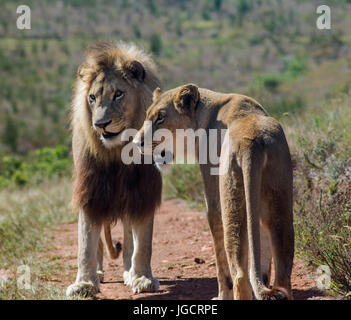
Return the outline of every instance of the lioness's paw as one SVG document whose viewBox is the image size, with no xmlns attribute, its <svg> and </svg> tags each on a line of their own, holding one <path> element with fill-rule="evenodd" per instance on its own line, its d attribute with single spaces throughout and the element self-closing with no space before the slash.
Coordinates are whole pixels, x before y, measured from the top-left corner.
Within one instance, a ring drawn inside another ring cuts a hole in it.
<svg viewBox="0 0 351 320">
<path fill-rule="evenodd" d="M 141 277 L 134 279 L 132 282 L 131 288 L 132 288 L 134 294 L 138 293 L 147 292 L 154 292 L 158 291 L 159 287 L 159 283 L 158 279 L 152 277 L 150 278 L 144 277 L 146 276 L 141 276 Z"/>
<path fill-rule="evenodd" d="M 211 299 L 214 300 L 233 300 L 233 291 L 231 290 L 226 291 L 220 292 L 218 296 Z"/>
<path fill-rule="evenodd" d="M 95 285 L 91 282 L 79 282 L 71 285 L 67 288 L 66 292 L 66 296 L 71 296 L 69 297 L 75 296 L 92 297 L 99 292 L 99 289 L 97 285 Z"/>
</svg>

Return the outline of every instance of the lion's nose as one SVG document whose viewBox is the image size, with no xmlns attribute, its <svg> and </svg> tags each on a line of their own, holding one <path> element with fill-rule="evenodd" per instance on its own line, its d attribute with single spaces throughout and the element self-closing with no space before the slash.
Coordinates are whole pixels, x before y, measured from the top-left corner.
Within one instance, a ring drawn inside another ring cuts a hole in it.
<svg viewBox="0 0 351 320">
<path fill-rule="evenodd" d="M 93 124 L 97 127 L 102 128 L 100 129 L 104 129 L 113 121 L 111 120 L 106 122 L 98 121 Z"/>
</svg>

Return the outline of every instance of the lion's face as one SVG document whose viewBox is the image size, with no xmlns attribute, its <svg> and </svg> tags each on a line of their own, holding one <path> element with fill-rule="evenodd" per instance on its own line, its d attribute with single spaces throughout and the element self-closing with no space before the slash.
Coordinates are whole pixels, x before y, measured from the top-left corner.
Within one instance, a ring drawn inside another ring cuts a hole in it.
<svg viewBox="0 0 351 320">
<path fill-rule="evenodd" d="M 145 121 L 143 126 L 135 137 L 133 141 L 139 148 L 142 153 L 152 153 L 159 169 L 165 170 L 176 158 L 182 158 L 187 151 L 182 149 L 182 157 L 176 154 L 176 147 L 178 142 L 183 140 L 185 147 L 187 144 L 186 137 L 180 133 L 190 128 L 194 128 L 194 117 L 195 109 L 199 99 L 199 94 L 198 89 L 195 85 L 189 84 L 181 87 L 163 92 L 159 89 L 154 90 L 153 104 L 147 109 Z M 162 129 L 167 129 L 171 134 L 170 139 L 164 138 Z M 153 137 L 151 146 L 145 141 L 145 137 Z M 157 138 L 157 131 L 163 138 L 159 140 Z M 159 161 L 158 158 L 167 160 L 163 160 Z"/>
<path fill-rule="evenodd" d="M 138 88 L 130 85 L 117 71 L 108 70 L 99 72 L 93 81 L 87 95 L 87 102 L 90 108 L 91 112 L 92 127 L 96 131 L 105 147 L 110 148 L 123 144 L 122 134 L 125 129 L 135 128 L 139 129 L 145 116 L 145 112 L 138 100 Z"/>
</svg>

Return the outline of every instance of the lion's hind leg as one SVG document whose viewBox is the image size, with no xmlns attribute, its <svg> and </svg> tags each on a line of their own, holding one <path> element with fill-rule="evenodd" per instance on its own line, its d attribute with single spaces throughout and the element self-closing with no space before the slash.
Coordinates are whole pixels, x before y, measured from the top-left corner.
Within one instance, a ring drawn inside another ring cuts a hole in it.
<svg viewBox="0 0 351 320">
<path fill-rule="evenodd" d="M 103 262 L 103 258 L 104 246 L 101 237 L 100 237 L 98 245 L 97 256 L 97 274 L 100 282 L 101 284 L 104 280 Z"/>
</svg>

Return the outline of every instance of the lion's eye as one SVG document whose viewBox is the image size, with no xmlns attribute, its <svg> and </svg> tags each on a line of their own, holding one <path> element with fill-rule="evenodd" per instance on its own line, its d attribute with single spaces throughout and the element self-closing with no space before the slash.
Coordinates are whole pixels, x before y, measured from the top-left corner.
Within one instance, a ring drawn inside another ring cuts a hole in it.
<svg viewBox="0 0 351 320">
<path fill-rule="evenodd" d="M 160 124 L 164 122 L 165 117 L 163 113 L 159 113 L 155 122 L 155 124 Z"/>
<path fill-rule="evenodd" d="M 115 101 L 119 99 L 123 96 L 123 92 L 119 90 L 117 90 L 114 95 L 113 100 Z"/>
<path fill-rule="evenodd" d="M 95 95 L 91 94 L 89 96 L 89 101 L 91 104 L 95 102 L 96 100 L 96 99 Z"/>
</svg>

